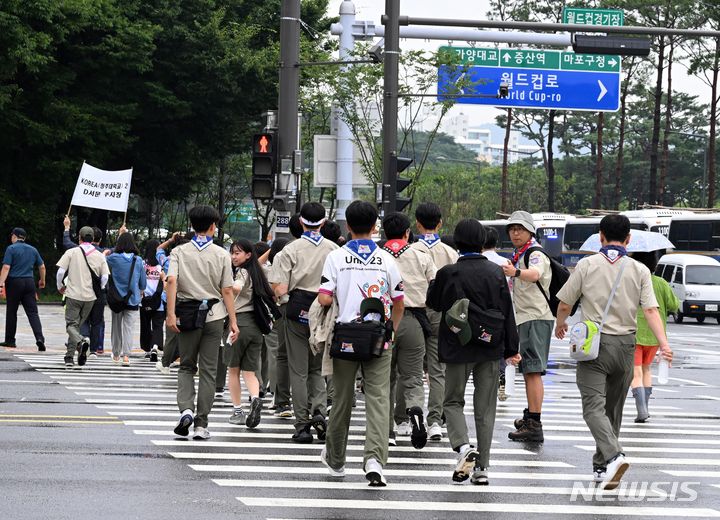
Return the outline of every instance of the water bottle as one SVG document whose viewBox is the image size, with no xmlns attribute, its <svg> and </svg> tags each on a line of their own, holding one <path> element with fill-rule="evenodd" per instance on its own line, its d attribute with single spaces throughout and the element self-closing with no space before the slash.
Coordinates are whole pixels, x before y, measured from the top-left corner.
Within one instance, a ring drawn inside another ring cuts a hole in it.
<svg viewBox="0 0 720 520">
<path fill-rule="evenodd" d="M 661 356 L 658 365 L 658 384 L 664 385 L 668 383 L 669 367 L 669 362 L 665 358 Z"/>
<path fill-rule="evenodd" d="M 505 368 L 505 391 L 506 395 L 511 396 L 515 394 L 515 379 L 516 369 L 514 365 L 508 362 Z"/>
<path fill-rule="evenodd" d="M 207 300 L 202 300 L 202 301 L 199 307 L 199 310 L 206 310 L 208 309 Z"/>
</svg>

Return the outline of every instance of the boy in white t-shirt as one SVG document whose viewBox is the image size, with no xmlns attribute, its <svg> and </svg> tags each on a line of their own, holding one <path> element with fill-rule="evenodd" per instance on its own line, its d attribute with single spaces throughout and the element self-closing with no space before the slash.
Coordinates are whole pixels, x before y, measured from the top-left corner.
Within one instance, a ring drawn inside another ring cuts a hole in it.
<svg viewBox="0 0 720 520">
<path fill-rule="evenodd" d="M 346 222 L 353 239 L 345 246 L 330 253 L 325 260 L 318 297 L 319 304 L 330 307 L 336 297 L 339 309 L 337 322 L 346 323 L 360 320 L 360 305 L 365 298 L 378 298 L 384 303 L 385 319 L 392 319 L 393 327 L 396 332 L 404 311 L 402 278 L 392 256 L 378 247 L 371 239 L 378 216 L 376 208 L 368 202 L 354 201 L 346 209 Z M 386 486 L 381 467 L 387 462 L 388 450 L 388 437 L 387 433 L 391 358 L 390 344 L 386 344 L 388 349 L 379 357 L 366 361 L 351 361 L 333 358 L 333 379 L 335 390 L 332 415 L 326 438 L 326 447 L 321 454 L 321 460 L 328 468 L 331 476 L 343 477 L 348 435 L 354 391 L 355 378 L 358 368 L 362 368 L 366 407 L 366 436 L 363 465 L 370 486 Z"/>
</svg>

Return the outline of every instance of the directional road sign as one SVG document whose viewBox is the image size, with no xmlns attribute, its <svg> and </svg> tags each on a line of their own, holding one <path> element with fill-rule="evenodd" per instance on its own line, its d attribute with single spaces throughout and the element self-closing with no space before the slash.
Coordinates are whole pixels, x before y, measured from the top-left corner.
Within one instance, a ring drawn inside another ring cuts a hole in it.
<svg viewBox="0 0 720 520">
<path fill-rule="evenodd" d="M 454 99 L 459 103 L 488 105 L 504 107 L 598 111 L 615 111 L 619 109 L 621 60 L 618 56 L 597 55 L 558 51 L 518 49 L 497 49 L 442 47 L 441 52 L 455 52 L 460 59 L 461 64 L 440 66 L 438 78 L 438 100 Z M 501 86 L 507 88 L 507 97 L 500 97 Z"/>
</svg>

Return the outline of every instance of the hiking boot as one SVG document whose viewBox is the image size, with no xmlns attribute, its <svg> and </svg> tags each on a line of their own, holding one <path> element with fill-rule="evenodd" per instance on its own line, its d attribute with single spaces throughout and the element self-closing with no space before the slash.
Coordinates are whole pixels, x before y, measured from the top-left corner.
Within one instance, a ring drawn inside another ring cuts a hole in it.
<svg viewBox="0 0 720 520">
<path fill-rule="evenodd" d="M 229 423 L 235 425 L 244 425 L 246 422 L 246 413 L 242 410 L 234 410 L 233 413 L 228 420 Z"/>
<path fill-rule="evenodd" d="M 249 428 L 253 428 L 257 427 L 261 420 L 262 400 L 258 397 L 252 399 L 251 404 L 250 411 L 247 416 L 246 421 L 246 426 Z"/>
<path fill-rule="evenodd" d="M 412 429 L 411 436 L 411 443 L 415 449 L 422 449 L 426 444 L 428 435 L 426 427 L 424 423 L 424 418 L 422 408 L 415 406 L 408 409 L 407 411 Z"/>
<path fill-rule="evenodd" d="M 542 426 L 542 423 L 531 418 L 527 418 L 519 429 L 514 432 L 511 432 L 507 435 L 510 440 L 522 442 L 544 442 L 544 438 Z"/>
<path fill-rule="evenodd" d="M 318 413 L 313 416 L 311 420 L 311 426 L 315 429 L 318 440 L 323 441 L 326 439 L 327 423 L 325 418 L 322 414 Z"/>
<path fill-rule="evenodd" d="M 410 436 L 412 432 L 412 427 L 409 421 L 409 420 L 401 423 L 397 425 L 397 435 L 400 436 Z"/>
<path fill-rule="evenodd" d="M 345 469 L 343 465 L 339 468 L 333 468 L 329 463 L 327 459 L 327 452 L 325 447 L 323 447 L 321 453 L 321 462 L 328 468 L 330 476 L 338 478 L 341 478 L 345 476 Z"/>
<path fill-rule="evenodd" d="M 529 412 L 530 411 L 526 408 L 523 412 L 523 417 L 519 419 L 515 419 L 513 424 L 517 431 L 518 430 L 522 427 L 522 426 Z"/>
<path fill-rule="evenodd" d="M 605 490 L 611 490 L 617 488 L 622 477 L 629 467 L 629 463 L 627 462 L 623 453 L 620 453 L 608 461 L 605 477 L 600 484 L 600 487 Z"/>
<path fill-rule="evenodd" d="M 292 407 L 288 404 L 282 404 L 278 405 L 274 414 L 276 417 L 283 418 L 293 418 L 293 412 Z"/>
<path fill-rule="evenodd" d="M 382 471 L 382 467 L 378 461 L 374 458 L 370 458 L 365 464 L 365 468 L 366 478 L 369 482 L 369 486 L 374 487 L 383 487 L 388 485 L 383 475 Z"/>
<path fill-rule="evenodd" d="M 476 461 L 479 459 L 479 454 L 472 446 L 468 446 L 465 450 L 461 451 L 458 457 L 458 461 L 452 476 L 452 480 L 456 482 L 462 482 L 468 479 L 470 475 L 474 470 Z"/>
<path fill-rule="evenodd" d="M 489 485 L 488 472 L 487 468 L 481 467 L 476 467 L 474 470 L 470 479 L 472 484 L 477 485 Z"/>
<path fill-rule="evenodd" d="M 87 355 L 89 347 L 89 338 L 83 338 L 78 344 L 78 352 L 79 352 L 77 361 L 79 366 L 85 366 L 87 359 Z"/>
<path fill-rule="evenodd" d="M 437 423 L 432 423 L 428 429 L 428 433 L 430 440 L 434 441 L 438 441 L 442 440 L 443 435 L 441 426 Z"/>
<path fill-rule="evenodd" d="M 593 464 L 593 481 L 596 483 L 601 483 L 605 478 L 607 470 L 606 466 L 604 466 Z"/>
<path fill-rule="evenodd" d="M 301 443 L 313 443 L 313 436 L 310 430 L 311 425 L 308 422 L 307 424 L 297 425 L 295 434 L 293 434 L 292 439 L 294 442 Z"/>
</svg>

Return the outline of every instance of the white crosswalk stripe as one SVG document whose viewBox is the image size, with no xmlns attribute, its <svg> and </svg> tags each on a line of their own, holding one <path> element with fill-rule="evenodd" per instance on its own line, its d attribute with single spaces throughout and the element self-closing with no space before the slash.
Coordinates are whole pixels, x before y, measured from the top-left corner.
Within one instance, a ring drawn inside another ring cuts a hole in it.
<svg viewBox="0 0 720 520">
<path fill-rule="evenodd" d="M 227 423 L 232 407 L 227 398 L 216 402 L 208 421 L 212 437 L 207 441 L 177 439 L 172 432 L 178 414 L 175 401 L 176 374 L 162 375 L 147 361 L 133 359 L 130 367 L 119 367 L 106 358 L 91 359 L 83 369 L 65 370 L 62 355 L 16 354 L 20 358 L 76 394 L 81 399 L 121 419 L 130 430 L 220 486 L 226 488 L 258 518 L 333 518 L 337 517 L 392 518 L 408 511 L 427 512 L 427 518 L 442 516 L 442 512 L 490 514 L 498 518 L 533 512 L 550 518 L 559 515 L 590 518 L 652 516 L 660 518 L 720 518 L 720 511 L 695 503 L 679 503 L 667 500 L 662 491 L 644 486 L 623 486 L 596 499 L 589 466 L 594 443 L 582 419 L 582 412 L 573 369 L 552 369 L 553 384 L 547 387 L 543 418 L 546 446 L 514 444 L 506 439 L 514 418 L 522 415 L 524 388 L 518 376 L 516 397 L 498 404 L 489 486 L 457 485 L 450 480 L 455 459 L 446 438 L 419 451 L 410 446 L 408 438 L 398 437 L 398 447 L 391 447 L 385 473 L 390 485 L 380 490 L 369 488 L 363 477 L 364 403 L 359 400 L 351 421 L 345 479 L 331 479 L 318 459 L 322 444 L 299 445 L 290 441 L 294 421 L 273 416 L 266 398 L 260 426 L 255 431 Z M 633 424 L 634 408 L 628 400 L 621 438 L 638 479 L 664 481 L 670 478 L 696 483 L 695 491 L 719 487 L 720 433 L 717 428 L 719 417 L 711 413 L 687 410 L 670 400 L 655 399 L 651 406 L 652 418 L 648 424 Z M 468 424 L 472 426 L 472 384 L 466 394 Z M 677 383 L 699 388 L 707 385 L 688 378 L 675 378 Z M 694 353 L 704 356 L 710 351 Z"/>
</svg>

